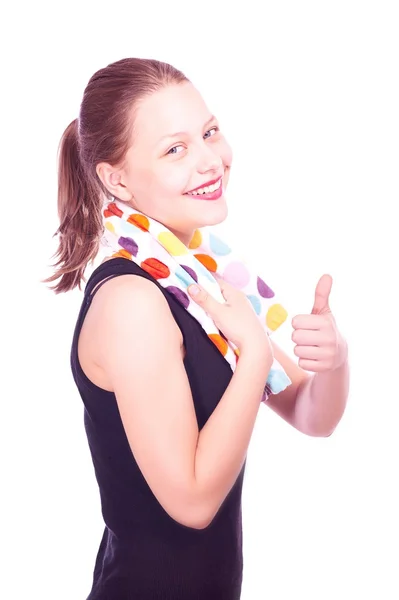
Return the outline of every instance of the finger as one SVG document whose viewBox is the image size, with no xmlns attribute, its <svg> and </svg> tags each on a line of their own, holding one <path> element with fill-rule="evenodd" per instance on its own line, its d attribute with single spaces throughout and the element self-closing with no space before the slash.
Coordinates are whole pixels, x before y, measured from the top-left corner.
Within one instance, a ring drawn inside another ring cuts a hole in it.
<svg viewBox="0 0 399 600">
<path fill-rule="evenodd" d="M 292 320 L 292 326 L 294 329 L 315 330 L 319 330 L 325 326 L 326 318 L 322 315 L 313 314 L 309 315 L 296 315 Z"/>
<path fill-rule="evenodd" d="M 222 292 L 226 290 L 228 287 L 228 286 L 227 282 L 222 279 L 221 277 L 217 277 L 216 279 L 219 286 Z"/>
<path fill-rule="evenodd" d="M 231 284 L 220 278 L 219 280 L 218 278 L 218 283 L 223 296 L 226 301 L 228 302 L 233 299 L 238 297 L 240 294 L 239 290 L 233 286 Z"/>
<path fill-rule="evenodd" d="M 320 332 L 320 330 L 316 330 L 295 329 L 292 333 L 291 338 L 294 343 L 298 345 L 313 346 L 318 346 L 324 342 L 324 336 Z"/>
<path fill-rule="evenodd" d="M 193 284 L 186 288 L 191 298 L 207 312 L 211 314 L 216 314 L 220 308 L 221 304 L 216 300 L 205 290 L 201 286 L 197 284 Z"/>
<path fill-rule="evenodd" d="M 231 289 L 237 289 L 235 288 L 220 276 L 217 276 L 216 278 L 218 283 L 220 287 L 223 287 Z"/>
<path fill-rule="evenodd" d="M 312 360 L 319 361 L 325 359 L 325 353 L 324 349 L 316 346 L 298 345 L 294 347 L 294 354 L 298 357 L 302 359 Z"/>
<path fill-rule="evenodd" d="M 311 313 L 314 314 L 322 314 L 330 310 L 329 303 L 329 298 L 332 286 L 332 278 L 329 274 L 324 274 L 320 279 L 316 287 L 314 303 Z"/>
<path fill-rule="evenodd" d="M 327 367 L 325 362 L 323 361 L 306 359 L 300 358 L 298 362 L 299 367 L 306 371 L 315 372 L 320 372 L 325 371 Z"/>
</svg>

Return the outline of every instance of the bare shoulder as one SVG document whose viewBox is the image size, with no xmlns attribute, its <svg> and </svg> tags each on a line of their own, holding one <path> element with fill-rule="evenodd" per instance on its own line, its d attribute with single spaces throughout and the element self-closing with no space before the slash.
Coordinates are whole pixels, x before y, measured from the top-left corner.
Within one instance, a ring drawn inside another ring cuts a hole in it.
<svg viewBox="0 0 399 600">
<path fill-rule="evenodd" d="M 178 348 L 182 355 L 183 349 L 183 336 L 174 319 L 164 295 L 152 281 L 138 275 L 129 274 L 111 278 L 96 291 L 81 331 L 79 342 L 79 359 L 82 367 L 88 377 L 97 385 L 112 392 L 112 385 L 109 374 L 112 359 L 111 348 L 114 356 L 118 356 L 129 347 L 129 351 L 144 352 L 144 348 L 154 347 L 157 343 L 161 344 L 163 339 Z"/>
<path fill-rule="evenodd" d="M 168 304 L 163 294 L 153 282 L 142 276 L 134 274 L 126 274 L 111 278 L 98 290 L 93 299 L 93 304 L 96 302 L 103 307 L 115 302 L 126 308 L 130 308 L 131 312 L 134 307 L 140 308 L 144 303 L 148 302 L 150 306 L 155 306 L 159 308 L 163 306 L 167 308 Z"/>
</svg>

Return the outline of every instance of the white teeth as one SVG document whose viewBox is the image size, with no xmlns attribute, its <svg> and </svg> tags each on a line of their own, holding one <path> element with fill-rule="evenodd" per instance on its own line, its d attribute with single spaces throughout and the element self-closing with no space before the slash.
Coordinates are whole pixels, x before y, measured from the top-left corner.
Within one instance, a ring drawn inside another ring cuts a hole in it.
<svg viewBox="0 0 399 600">
<path fill-rule="evenodd" d="M 207 194 L 215 192 L 216 190 L 220 188 L 222 180 L 220 178 L 216 183 L 210 186 L 207 186 L 188 193 L 188 194 L 192 195 L 196 195 Z"/>
</svg>

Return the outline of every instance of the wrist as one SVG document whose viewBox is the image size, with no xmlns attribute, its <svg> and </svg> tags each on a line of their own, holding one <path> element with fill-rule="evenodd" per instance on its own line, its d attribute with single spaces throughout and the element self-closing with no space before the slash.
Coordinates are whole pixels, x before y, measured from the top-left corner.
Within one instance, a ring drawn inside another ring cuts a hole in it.
<svg viewBox="0 0 399 600">
<path fill-rule="evenodd" d="M 257 366 L 258 369 L 260 365 L 268 374 L 273 363 L 273 354 L 268 336 L 266 334 L 258 343 L 253 340 L 250 343 L 241 345 L 239 349 L 239 355 L 240 359 L 244 358 L 244 361 L 249 362 Z"/>
<path fill-rule="evenodd" d="M 340 370 L 348 364 L 348 345 L 345 339 L 342 338 L 339 344 L 339 349 L 337 353 L 337 358 L 336 363 L 332 369 L 330 370 L 333 372 Z"/>
</svg>

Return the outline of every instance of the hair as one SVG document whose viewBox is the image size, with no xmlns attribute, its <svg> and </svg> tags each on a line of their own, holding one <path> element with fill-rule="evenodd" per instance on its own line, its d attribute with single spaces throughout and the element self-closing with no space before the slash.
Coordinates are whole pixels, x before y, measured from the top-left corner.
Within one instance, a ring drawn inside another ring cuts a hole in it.
<svg viewBox="0 0 399 600">
<path fill-rule="evenodd" d="M 130 145 L 133 125 L 133 111 L 139 100 L 168 85 L 182 83 L 189 80 L 184 74 L 169 64 L 152 59 L 126 58 L 110 64 L 93 75 L 87 84 L 81 104 L 79 118 L 72 121 L 61 136 L 58 152 L 58 213 L 60 225 L 54 236 L 59 236 L 59 246 L 53 258 L 59 258 L 53 266 L 55 271 L 44 283 L 49 283 L 59 280 L 52 288 L 56 293 L 65 292 L 81 286 L 86 267 L 97 255 L 103 230 L 102 211 L 104 200 L 112 197 L 97 175 L 96 167 L 101 161 L 116 166 L 122 164 Z"/>
</svg>

